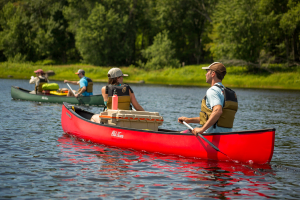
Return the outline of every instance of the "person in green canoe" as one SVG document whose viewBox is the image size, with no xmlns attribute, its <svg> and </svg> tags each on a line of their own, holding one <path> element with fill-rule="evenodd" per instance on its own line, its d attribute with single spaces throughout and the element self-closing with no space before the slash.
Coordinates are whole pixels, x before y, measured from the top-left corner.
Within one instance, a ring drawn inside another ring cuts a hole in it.
<svg viewBox="0 0 300 200">
<path fill-rule="evenodd" d="M 90 78 L 86 77 L 85 76 L 85 71 L 83 69 L 79 69 L 75 74 L 77 74 L 80 79 L 79 81 L 74 81 L 64 80 L 64 83 L 70 83 L 75 85 L 79 85 L 79 90 L 77 91 L 73 91 L 73 93 L 70 89 L 67 95 L 68 96 L 74 96 L 75 93 L 75 97 L 82 96 L 89 96 L 93 95 L 93 82 Z"/>
<path fill-rule="evenodd" d="M 184 120 L 187 123 L 199 123 L 203 126 L 200 128 L 194 128 L 192 132 L 194 135 L 205 133 L 213 133 L 228 132 L 232 132 L 232 129 L 235 115 L 237 111 L 238 107 L 237 97 L 234 91 L 229 88 L 225 88 L 222 84 L 222 81 L 226 74 L 226 69 L 223 63 L 215 62 L 207 67 L 201 67 L 207 71 L 206 76 L 206 81 L 211 87 L 207 91 L 205 96 L 202 101 L 201 108 L 200 117 L 189 118 L 183 116 L 178 118 L 178 122 L 182 124 Z M 186 133 L 190 130 L 187 130 L 182 133 Z"/>
<path fill-rule="evenodd" d="M 43 88 L 42 90 L 42 85 L 49 82 L 47 78 L 46 79 L 45 74 L 43 70 L 41 69 L 37 69 L 37 70 L 33 72 L 37 75 L 35 76 L 37 77 L 31 76 L 31 79 L 29 81 L 30 84 L 35 84 L 35 88 L 34 90 L 29 93 L 31 94 L 42 94 Z"/>
</svg>

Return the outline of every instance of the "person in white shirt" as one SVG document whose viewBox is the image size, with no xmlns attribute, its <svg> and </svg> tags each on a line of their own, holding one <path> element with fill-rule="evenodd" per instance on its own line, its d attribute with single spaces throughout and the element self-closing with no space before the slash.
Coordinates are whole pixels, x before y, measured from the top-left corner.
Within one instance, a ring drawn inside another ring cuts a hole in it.
<svg viewBox="0 0 300 200">
<path fill-rule="evenodd" d="M 39 69 L 33 72 L 37 75 L 35 76 L 37 77 L 31 76 L 31 79 L 29 81 L 30 84 L 35 84 L 35 89 L 29 93 L 32 94 L 42 94 L 43 88 L 42 90 L 42 85 L 49 82 L 47 78 L 46 79 L 45 74 L 43 70 L 41 69 Z"/>
<path fill-rule="evenodd" d="M 226 73 L 226 69 L 223 64 L 218 62 L 213 62 L 210 66 L 206 67 L 201 67 L 207 71 L 206 76 L 206 81 L 211 87 L 207 91 L 205 96 L 202 101 L 201 108 L 200 116 L 191 118 L 185 117 L 183 116 L 178 118 L 178 122 L 182 124 L 184 120 L 187 123 L 201 123 L 202 127 L 193 129 L 192 133 L 196 135 L 198 134 L 209 133 L 232 132 L 232 130 L 235 114 L 237 112 L 238 106 L 237 98 L 235 92 L 229 88 L 227 88 L 222 85 L 222 81 Z M 182 133 L 186 133 L 190 130 L 187 130 Z"/>
</svg>

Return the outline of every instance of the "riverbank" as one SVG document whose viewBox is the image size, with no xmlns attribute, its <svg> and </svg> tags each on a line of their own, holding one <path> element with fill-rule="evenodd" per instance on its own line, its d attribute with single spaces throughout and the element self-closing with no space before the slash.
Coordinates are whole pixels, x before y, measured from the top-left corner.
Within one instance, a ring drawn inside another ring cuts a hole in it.
<svg viewBox="0 0 300 200">
<path fill-rule="evenodd" d="M 227 74 L 223 82 L 227 87 L 238 88 L 254 88 L 277 89 L 287 89 L 300 90 L 300 67 L 286 68 L 279 65 L 268 66 L 273 73 L 262 72 L 258 73 L 249 73 L 246 67 L 238 66 L 231 66 L 227 67 Z M 129 76 L 125 78 L 124 82 L 131 83 L 159 84 L 168 85 L 193 86 L 207 86 L 205 79 L 205 75 L 206 71 L 201 69 L 203 66 L 207 66 L 209 64 L 204 64 L 200 65 L 191 65 L 176 69 L 169 68 L 161 70 L 147 71 L 132 66 L 128 67 L 120 67 L 124 74 L 129 74 Z M 78 78 L 74 73 L 79 69 L 84 69 L 86 72 L 86 76 L 91 78 L 95 82 L 107 82 L 107 72 L 112 67 L 99 67 L 81 64 L 67 65 L 46 65 L 20 64 L 4 62 L 0 64 L 0 78 L 27 79 L 34 75 L 33 71 L 37 69 L 42 69 L 45 71 L 53 70 L 56 74 L 48 78 L 52 81 L 69 79 L 67 80 L 77 80 Z"/>
</svg>

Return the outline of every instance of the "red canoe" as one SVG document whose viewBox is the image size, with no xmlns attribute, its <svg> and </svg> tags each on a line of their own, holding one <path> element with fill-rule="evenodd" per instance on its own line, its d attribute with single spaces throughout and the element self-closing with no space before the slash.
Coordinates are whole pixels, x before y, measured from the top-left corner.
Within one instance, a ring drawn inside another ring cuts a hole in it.
<svg viewBox="0 0 300 200">
<path fill-rule="evenodd" d="M 67 134 L 83 139 L 89 142 L 104 144 L 110 146 L 114 146 L 122 148 L 128 148 L 142 151 L 196 158 L 226 161 L 231 160 L 235 162 L 262 164 L 269 163 L 273 155 L 275 136 L 275 129 L 269 129 L 246 131 L 224 133 L 202 134 L 205 138 L 219 148 L 225 155 L 217 151 L 198 136 L 197 137 L 191 134 L 184 134 L 176 131 L 161 129 L 157 131 L 151 131 L 120 127 L 95 123 L 88 120 L 92 117 L 93 113 L 84 110 L 79 107 L 73 106 L 74 111 L 71 104 L 63 103 L 62 110 L 61 120 L 63 131 Z"/>
</svg>

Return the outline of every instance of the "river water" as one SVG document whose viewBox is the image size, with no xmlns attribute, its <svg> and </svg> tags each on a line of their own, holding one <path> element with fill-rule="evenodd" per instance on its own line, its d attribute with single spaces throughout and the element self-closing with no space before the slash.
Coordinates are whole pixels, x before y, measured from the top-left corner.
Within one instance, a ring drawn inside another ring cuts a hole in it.
<svg viewBox="0 0 300 200">
<path fill-rule="evenodd" d="M 10 86 L 18 86 L 28 89 L 33 89 L 33 85 L 29 85 L 27 80 L 0 79 L 1 88 L 0 111 L 0 136 L 0 199 L 139 199 L 296 199 L 300 199 L 300 141 L 299 137 L 300 119 L 300 91 L 235 89 L 239 100 L 239 107 L 234 124 L 234 130 L 251 130 L 269 128 L 276 128 L 275 148 L 273 158 L 270 164 L 258 166 L 232 163 L 211 161 L 153 154 L 96 144 L 87 143 L 65 135 L 61 127 L 60 119 L 62 104 L 57 104 L 12 100 L 10 92 Z M 146 110 L 160 113 L 164 118 L 164 123 L 161 128 L 176 130 L 182 130 L 187 129 L 182 125 L 177 123 L 177 118 L 181 116 L 193 117 L 199 114 L 201 100 L 208 88 L 161 86 L 131 85 L 139 102 Z M 94 94 L 99 94 L 104 83 L 94 83 Z M 102 108 L 81 106 L 87 110 L 98 114 Z M 63 82 L 57 82 L 62 87 L 67 87 Z"/>
</svg>

